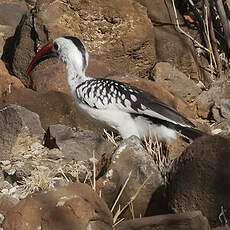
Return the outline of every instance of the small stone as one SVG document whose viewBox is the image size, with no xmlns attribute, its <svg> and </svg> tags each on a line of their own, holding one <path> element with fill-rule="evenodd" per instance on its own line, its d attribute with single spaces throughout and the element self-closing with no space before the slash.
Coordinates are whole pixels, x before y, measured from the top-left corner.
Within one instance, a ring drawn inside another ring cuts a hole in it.
<svg viewBox="0 0 230 230">
<path fill-rule="evenodd" d="M 2 160 L 4 161 L 0 161 L 0 163 L 4 166 L 8 165 L 12 162 L 8 160 Z"/>
<path fill-rule="evenodd" d="M 3 214 L 0 213 L 0 224 L 2 224 L 4 220 L 5 216 L 4 218 Z"/>
</svg>

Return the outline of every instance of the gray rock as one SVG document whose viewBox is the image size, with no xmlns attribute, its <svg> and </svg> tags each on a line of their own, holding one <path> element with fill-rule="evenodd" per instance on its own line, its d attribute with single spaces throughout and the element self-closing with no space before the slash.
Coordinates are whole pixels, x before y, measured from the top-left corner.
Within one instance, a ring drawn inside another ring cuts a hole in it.
<svg viewBox="0 0 230 230">
<path fill-rule="evenodd" d="M 2 0 L 0 4 L 0 24 L 3 25 L 7 25 L 12 26 L 15 30 L 18 25 L 23 15 L 26 14 L 27 10 L 27 7 L 25 2 L 24 1 L 16 0 L 10 1 L 6 0 Z"/>
<path fill-rule="evenodd" d="M 169 63 L 165 62 L 160 62 L 159 64 L 158 62 L 154 68 L 154 80 L 166 88 L 171 92 L 176 95 L 182 98 L 188 102 L 190 102 L 194 101 L 197 96 L 201 93 L 201 89 L 190 79 L 183 73 L 174 67 Z"/>
<path fill-rule="evenodd" d="M 171 180 L 169 184 L 169 206 L 173 211 L 177 213 L 196 210 L 200 210 L 208 219 L 211 226 L 214 227 L 219 225 L 220 221 L 218 217 L 221 212 L 221 206 L 227 210 L 226 215 L 227 222 L 230 220 L 229 209 L 230 211 L 230 185 L 229 181 L 230 169 L 230 156 L 229 152 L 230 146 L 230 139 L 225 138 L 218 136 L 205 136 L 194 141 L 185 151 L 181 156 L 176 164 L 172 174 L 171 175 Z"/>
<path fill-rule="evenodd" d="M 132 220 L 124 221 L 116 226 L 114 230 L 147 230 L 181 230 L 179 229 L 188 230 L 210 230 L 210 227 L 206 217 L 204 217 L 200 211 L 196 211 L 192 212 L 189 212 L 181 214 L 172 214 L 156 216 L 149 217 L 139 218 Z"/>
<path fill-rule="evenodd" d="M 26 3 L 24 1 L 16 0 L 9 1 L 7 0 L 1 0 L 0 5 L 0 58 L 3 54 L 3 57 L 4 61 L 8 62 L 10 58 L 10 57 L 6 55 L 10 54 L 12 56 L 15 45 L 15 31 L 21 20 L 28 11 Z M 3 49 L 4 46 L 4 51 Z"/>
<path fill-rule="evenodd" d="M 113 151 L 113 147 L 112 143 L 107 141 L 101 137 L 97 135 L 91 131 L 85 130 L 75 130 L 67 126 L 58 124 L 59 125 L 51 125 L 48 130 L 46 134 L 45 141 L 45 145 L 50 148 L 59 148 L 62 152 L 66 158 L 78 160 L 87 160 L 93 157 L 93 152 L 95 152 L 95 156 L 97 159 L 105 153 L 109 151 Z"/>
<path fill-rule="evenodd" d="M 16 105 L 9 105 L 0 110 L 0 160 L 8 159 L 10 153 L 15 154 L 26 151 L 33 142 L 40 142 L 41 144 L 44 135 L 44 131 L 41 125 L 38 115 L 28 110 L 23 107 Z"/>
<path fill-rule="evenodd" d="M 34 50 L 40 39 L 41 42 L 44 34 L 44 33 L 39 34 L 39 39 L 37 35 L 31 36 L 32 33 L 36 34 L 35 30 L 34 32 L 35 27 L 33 23 L 34 22 L 32 14 L 27 14 L 22 20 L 18 29 L 18 35 L 15 39 L 14 43 L 17 44 L 17 45 L 13 54 L 12 55 L 12 62 L 10 68 L 12 68 L 13 73 L 23 82 L 23 84 L 29 87 L 31 84 L 30 77 L 29 79 L 26 75 L 26 71 L 28 66 L 34 55 Z"/>
<path fill-rule="evenodd" d="M 142 145 L 141 141 L 137 137 L 133 136 L 129 138 L 121 142 L 121 143 L 114 153 L 111 160 L 111 164 L 107 172 L 100 180 L 101 186 L 99 186 L 102 192 L 102 196 L 105 200 L 109 206 L 113 206 L 115 198 L 127 179 L 130 172 L 131 174 L 126 187 L 119 200 L 115 209 L 115 213 L 118 206 L 121 205 L 121 207 L 125 206 L 135 194 L 141 188 L 140 192 L 133 203 L 136 217 L 143 216 L 146 211 L 150 201 L 155 192 L 163 183 L 163 179 L 159 170 L 157 166 L 154 161 L 153 157 L 146 151 Z M 128 211 L 125 215 L 127 217 L 131 217 L 131 215 Z"/>
<path fill-rule="evenodd" d="M 204 62 L 203 58 L 198 58 L 196 51 L 193 47 L 192 41 L 183 34 L 179 33 L 177 29 L 173 26 L 171 26 L 171 23 L 175 23 L 174 10 L 171 1 L 165 1 L 157 0 L 153 1 L 145 0 L 136 0 L 139 2 L 145 7 L 146 7 L 148 15 L 154 25 L 154 29 L 153 27 L 155 41 L 156 53 L 157 62 L 168 62 L 184 73 L 188 76 L 191 76 L 192 79 L 202 78 L 206 75 L 204 70 L 200 66 L 208 66 L 208 61 Z M 192 36 L 197 38 L 199 37 L 199 33 L 187 27 L 183 27 L 183 30 Z M 180 24 L 185 23 L 183 18 L 178 12 L 178 19 Z"/>
<path fill-rule="evenodd" d="M 214 82 L 210 89 L 208 91 L 204 91 L 196 98 L 197 112 L 199 116 L 206 119 L 213 118 L 216 122 L 216 123 L 213 127 L 213 129 L 219 128 L 223 130 L 224 131 L 220 134 L 229 135 L 230 133 L 230 117 L 229 113 L 230 109 L 229 107 L 230 97 L 230 81 L 228 78 L 224 77 Z"/>
</svg>

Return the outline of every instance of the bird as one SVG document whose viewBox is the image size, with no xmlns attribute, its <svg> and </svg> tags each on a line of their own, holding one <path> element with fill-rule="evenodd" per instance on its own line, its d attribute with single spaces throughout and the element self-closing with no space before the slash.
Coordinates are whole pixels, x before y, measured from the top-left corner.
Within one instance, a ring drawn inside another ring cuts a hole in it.
<svg viewBox="0 0 230 230">
<path fill-rule="evenodd" d="M 66 72 L 68 84 L 72 95 L 77 105 L 85 112 L 94 118 L 117 130 L 123 139 L 129 138 L 134 135 L 142 139 L 149 137 L 155 137 L 159 140 L 165 142 L 170 142 L 178 138 L 178 134 L 186 138 L 193 140 L 205 134 L 195 127 L 193 123 L 173 108 L 161 102 L 158 98 L 143 90 L 125 83 L 105 78 L 94 78 L 88 77 L 85 73 L 88 65 L 89 55 L 86 46 L 79 38 L 71 36 L 63 36 L 51 41 L 43 47 L 38 52 L 32 60 L 27 69 L 27 77 L 38 64 L 44 60 L 55 56 L 65 63 L 66 67 Z"/>
</svg>

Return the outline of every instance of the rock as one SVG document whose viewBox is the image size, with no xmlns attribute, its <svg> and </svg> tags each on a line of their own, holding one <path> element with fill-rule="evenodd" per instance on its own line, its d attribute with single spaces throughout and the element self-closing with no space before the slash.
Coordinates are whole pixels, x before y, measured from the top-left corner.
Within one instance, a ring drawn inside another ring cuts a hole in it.
<svg viewBox="0 0 230 230">
<path fill-rule="evenodd" d="M 0 24 L 3 25 L 8 25 L 13 27 L 14 29 L 15 30 L 19 23 L 23 15 L 27 13 L 27 8 L 26 3 L 19 0 L 12 0 L 10 1 L 6 0 L 2 0 L 0 4 Z M 15 14 L 12 14 L 13 13 Z"/>
<path fill-rule="evenodd" d="M 63 92 L 67 94 L 71 94 L 67 81 L 65 64 L 60 61 L 59 59 L 55 60 L 47 61 L 47 66 L 43 66 L 46 67 L 38 70 L 33 73 L 32 74 L 32 89 L 33 89 L 40 92 L 45 92 L 51 90 Z"/>
<path fill-rule="evenodd" d="M 26 76 L 26 71 L 28 66 L 30 62 L 27 60 L 32 60 L 32 59 L 34 55 L 34 48 L 35 50 L 37 44 L 34 40 L 30 39 L 38 36 L 34 30 L 34 26 L 33 22 L 34 20 L 33 15 L 29 14 L 22 18 L 22 19 L 18 28 L 18 34 L 15 39 L 14 44 L 18 44 L 16 46 L 13 54 L 9 53 L 9 68 L 23 83 L 25 85 L 28 87 L 32 84 L 30 78 Z M 42 35 L 43 34 L 39 35 L 39 39 L 42 39 Z"/>
<path fill-rule="evenodd" d="M 4 62 L 0 60 L 0 76 L 1 80 L 0 91 L 0 98 L 4 95 L 11 93 L 12 87 L 20 88 L 24 88 L 24 86 L 21 81 L 17 78 L 13 76 L 11 76 L 8 72 L 8 71 L 5 66 Z"/>
<path fill-rule="evenodd" d="M 3 53 L 3 59 L 7 59 L 7 52 L 13 53 L 12 52 L 12 46 L 14 43 L 14 38 L 13 38 L 16 28 L 19 24 L 22 18 L 27 12 L 27 7 L 25 2 L 24 1 L 16 0 L 10 0 L 12 1 L 5 0 L 1 0 L 0 5 L 0 56 L 1 58 Z"/>
<path fill-rule="evenodd" d="M 0 213 L 4 215 L 7 211 L 13 208 L 18 202 L 18 200 L 8 195 L 5 195 L 1 194 L 0 199 Z"/>
<path fill-rule="evenodd" d="M 61 1 L 56 1 L 54 5 L 52 0 L 48 2 L 41 0 L 37 2 L 37 14 L 28 14 L 20 29 L 20 35 L 13 60 L 13 72 L 21 79 L 23 83 L 29 86 L 30 84 L 25 77 L 26 68 L 34 55 L 34 50 L 36 51 L 39 47 L 47 42 L 47 37 L 49 40 L 60 36 L 67 35 L 78 36 L 85 42 L 90 54 L 93 57 L 94 63 L 100 67 L 105 64 L 109 74 L 116 73 L 124 75 L 147 76 L 154 63 L 155 54 L 154 39 L 152 32 L 152 25 L 147 15 L 145 8 L 133 0 L 129 0 L 124 3 L 122 0 L 117 0 L 112 3 L 105 1 L 100 1 L 96 0 L 79 4 L 78 2 L 72 1 L 65 3 Z M 57 63 L 50 60 L 42 63 L 36 68 L 37 76 L 44 72 L 48 65 L 51 74 L 55 68 L 52 65 L 59 69 L 57 79 L 54 74 L 52 78 L 57 86 L 62 88 L 62 85 L 57 83 L 61 77 L 62 71 L 62 66 L 57 67 Z M 45 84 L 38 83 L 36 79 L 33 85 L 37 89 L 42 86 L 50 87 L 50 81 Z M 31 34 L 34 35 L 31 40 Z M 32 74 L 32 78 L 35 71 Z"/>
<path fill-rule="evenodd" d="M 184 73 L 189 76 L 193 79 L 201 79 L 205 82 L 210 83 L 210 77 L 200 66 L 208 66 L 208 63 L 203 64 L 203 59 L 199 60 L 199 58 L 190 39 L 189 39 L 184 35 L 178 32 L 178 30 L 171 24 L 176 25 L 175 15 L 171 1 L 162 2 L 161 0 L 150 1 L 146 0 L 136 0 L 140 3 L 147 8 L 148 15 L 153 25 L 153 31 L 155 40 L 156 58 L 156 63 L 161 62 L 168 62 Z M 199 35 L 197 31 L 183 27 L 183 30 L 192 36 L 199 40 Z M 177 10 L 179 23 L 182 24 L 185 22 Z"/>
<path fill-rule="evenodd" d="M 146 151 L 142 145 L 140 140 L 137 137 L 133 136 L 125 140 L 124 139 L 114 153 L 111 160 L 111 164 L 106 173 L 98 182 L 98 189 L 102 191 L 102 196 L 110 208 L 112 207 L 117 196 L 121 188 L 124 186 L 125 182 L 129 176 L 131 174 L 127 184 L 114 210 L 115 214 L 119 205 L 123 208 L 130 201 L 137 195 L 134 194 L 138 193 L 137 197 L 132 202 L 135 212 L 135 217 L 143 216 L 145 213 L 152 197 L 158 188 L 163 185 L 164 182 L 161 173 L 158 169 L 158 167 L 154 161 L 153 157 Z M 131 212 L 130 214 L 128 209 L 124 215 L 127 217 L 132 217 Z M 140 190 L 138 194 L 139 188 Z"/>
<path fill-rule="evenodd" d="M 0 99 L 0 108 L 12 103 L 20 105 L 38 114 L 43 128 L 47 130 L 50 125 L 57 124 L 61 124 L 66 125 L 72 127 L 80 128 L 93 131 L 99 134 L 102 134 L 104 128 L 108 128 L 103 124 L 103 125 L 99 123 L 93 119 L 88 115 L 82 112 L 76 105 L 72 97 L 63 93 L 59 92 L 52 91 L 41 93 L 35 92 L 32 90 L 26 88 L 24 89 L 14 88 L 11 93 L 1 98 Z"/>
<path fill-rule="evenodd" d="M 229 108 L 228 103 L 229 105 L 230 91 L 230 80 L 225 77 L 222 78 L 214 82 L 211 87 L 208 91 L 204 91 L 196 98 L 197 114 L 203 118 L 208 119 L 213 118 L 216 122 L 216 123 L 213 127 L 213 129 L 221 128 L 222 129 L 222 133 L 221 134 L 230 136 L 229 135 L 230 131 L 229 120 L 230 119 L 229 114 Z"/>
<path fill-rule="evenodd" d="M 80 35 L 86 43 L 89 50 L 92 55 L 103 56 L 108 66 L 120 73 L 124 74 L 145 75 L 148 70 L 152 65 L 154 57 L 154 40 L 152 32 L 152 25 L 147 15 L 146 9 L 136 2 L 132 0 L 129 0 L 124 3 L 122 0 L 116 0 L 112 2 L 93 0 L 94 1 L 81 3 L 73 1 L 71 1 L 67 4 L 60 3 L 47 5 L 46 1 L 40 1 L 40 14 L 38 15 L 43 21 L 51 35 L 52 36 L 57 37 L 64 34 Z M 67 10 L 69 6 L 72 10 Z"/>
<path fill-rule="evenodd" d="M 190 103 L 194 101 L 197 96 L 202 92 L 200 88 L 190 79 L 183 73 L 168 63 L 165 62 L 161 62 L 156 64 L 153 70 L 154 74 L 154 80 L 158 83 L 163 86 L 172 93 L 182 98 L 186 101 Z"/>
<path fill-rule="evenodd" d="M 138 229 L 153 230 L 177 230 L 181 229 L 186 230 L 210 230 L 210 228 L 207 220 L 202 214 L 200 211 L 195 211 L 193 212 L 189 212 L 181 214 L 172 214 L 147 217 L 124 221 L 116 226 L 113 230 L 134 230 Z"/>
<path fill-rule="evenodd" d="M 58 124 L 59 125 L 51 125 L 48 129 L 45 140 L 45 145 L 50 148 L 58 148 L 61 150 L 65 157 L 76 160 L 82 161 L 87 160 L 93 157 L 93 151 L 95 154 L 95 156 L 98 160 L 105 152 L 112 151 L 113 147 L 112 143 L 107 141 L 101 137 L 95 134 L 91 131 L 85 130 L 75 130 L 67 126 Z"/>
<path fill-rule="evenodd" d="M 230 144 L 230 140 L 219 136 L 203 136 L 192 143 L 181 156 L 175 166 L 171 176 L 171 180 L 169 184 L 169 206 L 175 213 L 197 210 L 201 210 L 204 216 L 208 218 L 209 222 L 212 227 L 216 226 L 220 223 L 218 217 L 221 212 L 221 205 L 225 210 L 230 210 L 230 199 L 229 195 L 230 191 L 230 185 L 228 177 L 230 166 L 230 157 L 229 152 Z M 227 213 L 225 218 L 229 219 L 229 213 Z"/>
<path fill-rule="evenodd" d="M 112 229 L 112 218 L 111 214 L 103 200 L 86 184 L 75 183 L 63 187 L 59 187 L 52 191 L 34 194 L 21 201 L 6 213 L 3 225 L 4 230 L 21 230 L 27 229 L 29 230 L 40 229 L 49 230 L 47 229 L 66 230 L 78 229 L 81 230 L 89 229 L 96 230 L 107 230 Z"/>
<path fill-rule="evenodd" d="M 115 71 L 116 70 L 112 70 L 111 66 L 107 65 L 107 62 L 103 57 L 99 56 L 95 56 L 91 55 L 89 59 L 88 67 L 86 71 L 86 75 L 90 77 L 98 78 L 102 78 L 110 76 L 117 75 Z"/>
<path fill-rule="evenodd" d="M 44 131 L 41 126 L 40 120 L 38 115 L 20 106 L 16 105 L 9 105 L 0 110 L 0 153 L 1 151 L 0 160 L 8 159 L 9 154 L 17 154 L 24 151 L 29 147 L 29 145 L 36 141 L 42 141 L 44 135 Z"/>
</svg>

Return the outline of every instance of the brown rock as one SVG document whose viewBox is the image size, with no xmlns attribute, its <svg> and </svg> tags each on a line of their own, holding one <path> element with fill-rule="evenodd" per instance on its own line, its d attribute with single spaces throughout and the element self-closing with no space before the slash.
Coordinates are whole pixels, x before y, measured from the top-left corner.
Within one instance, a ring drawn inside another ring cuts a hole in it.
<svg viewBox="0 0 230 230">
<path fill-rule="evenodd" d="M 181 138 L 177 138 L 177 139 L 167 144 L 167 148 L 169 152 L 170 156 L 171 159 L 175 159 L 179 157 L 184 151 L 188 146 L 190 144 L 186 142 Z"/>
<path fill-rule="evenodd" d="M 17 44 L 14 53 L 10 55 L 11 60 L 10 61 L 10 65 L 9 67 L 14 74 L 28 87 L 31 85 L 30 77 L 29 79 L 26 75 L 26 71 L 28 66 L 34 55 L 35 43 L 36 42 L 31 39 L 31 34 L 35 32 L 33 31 L 32 33 L 32 28 L 34 27 L 33 23 L 33 19 L 31 14 L 29 14 L 24 17 L 23 17 L 21 21 L 20 26 L 18 29 L 20 36 L 18 35 L 17 39 L 15 40 L 13 45 Z M 45 35 L 43 34 L 39 34 L 39 40 L 42 40 L 42 35 Z"/>
<path fill-rule="evenodd" d="M 106 70 L 109 70 L 109 73 L 115 73 L 127 75 L 142 76 L 147 76 L 154 63 L 155 51 L 154 44 L 154 40 L 152 32 L 152 24 L 148 17 L 144 7 L 132 0 L 125 1 L 117 0 L 112 2 L 95 0 L 89 2 L 85 1 L 80 3 L 73 1 L 66 3 L 59 1 L 52 4 L 53 0 L 47 1 L 41 0 L 37 2 L 38 14 L 35 15 L 34 26 L 30 14 L 21 27 L 20 36 L 20 40 L 16 50 L 13 62 L 13 70 L 17 76 L 29 85 L 26 78 L 24 77 L 27 65 L 31 62 L 33 50 L 39 47 L 37 44 L 42 45 L 47 42 L 46 38 L 48 33 L 48 39 L 53 39 L 60 36 L 67 35 L 78 36 L 85 42 L 90 54 L 94 57 L 94 61 L 99 57 L 98 65 L 101 66 L 101 63 L 106 63 Z M 31 28 L 35 29 L 38 37 L 31 41 Z M 46 68 L 48 62 L 44 62 L 39 65 L 37 69 L 38 71 Z M 46 30 L 47 33 L 44 32 L 44 26 Z"/>
<path fill-rule="evenodd" d="M 9 195 L 1 195 L 0 200 L 0 212 L 1 214 L 5 214 L 8 210 L 12 209 L 18 202 L 18 200 L 17 199 L 12 197 Z"/>
<path fill-rule="evenodd" d="M 176 163 L 173 171 L 171 175 L 171 179 L 169 189 L 170 200 L 169 205 L 174 212 L 183 212 L 197 210 L 201 210 L 204 215 L 208 218 L 211 226 L 216 226 L 220 223 L 218 217 L 221 212 L 221 206 L 230 211 L 230 196 L 229 198 L 230 188 L 229 180 L 230 158 L 229 152 L 230 144 L 230 139 L 225 138 L 218 136 L 204 136 L 194 141 L 184 152 Z M 229 219 L 229 213 L 226 213 L 226 218 Z"/>
<path fill-rule="evenodd" d="M 159 62 L 161 63 L 157 63 L 153 70 L 154 74 L 154 80 L 158 83 L 163 86 L 172 93 L 182 98 L 186 101 L 190 103 L 194 101 L 197 96 L 201 93 L 201 89 L 190 79 L 183 73 L 179 71 L 179 70 L 172 66 L 168 63 L 164 62 Z"/>
<path fill-rule="evenodd" d="M 198 79 L 207 80 L 210 84 L 209 76 L 205 72 L 200 66 L 205 66 L 200 64 L 195 50 L 191 40 L 184 35 L 178 32 L 174 25 L 176 26 L 175 15 L 171 1 L 166 1 L 157 0 L 153 1 L 143 0 L 136 0 L 140 3 L 147 8 L 148 15 L 151 20 L 153 24 L 153 29 L 155 41 L 156 55 L 156 62 L 169 62 L 178 69 L 189 76 L 193 79 Z M 192 36 L 199 40 L 199 36 L 196 31 L 183 27 L 183 30 Z M 181 16 L 177 10 L 179 23 L 183 24 L 184 22 Z M 208 65 L 207 61 L 205 64 Z"/>
<path fill-rule="evenodd" d="M 111 69 L 111 68 L 108 64 L 107 66 L 107 62 L 103 57 L 97 56 L 90 56 L 89 61 L 88 67 L 86 71 L 86 75 L 90 77 L 96 77 L 94 78 L 101 77 L 106 77 L 117 74 Z"/>
<path fill-rule="evenodd" d="M 181 229 L 186 230 L 210 230 L 210 227 L 207 220 L 202 214 L 200 211 L 196 211 L 192 212 L 189 212 L 181 214 L 172 214 L 156 216 L 140 218 L 132 220 L 124 221 L 116 226 L 114 230 L 177 230 Z"/>
<path fill-rule="evenodd" d="M 40 92 L 45 92 L 51 90 L 63 92 L 67 94 L 71 94 L 67 81 L 65 64 L 59 60 L 57 59 L 55 60 L 47 60 L 45 63 L 44 68 L 40 69 L 34 71 L 32 75 L 32 89 L 33 89 Z"/>
<path fill-rule="evenodd" d="M 9 105 L 0 110 L 0 146 L 0 158 L 1 160 L 9 158 L 9 154 L 13 153 L 14 154 L 18 154 L 25 151 L 29 148 L 29 145 L 36 141 L 41 143 L 44 135 L 44 131 L 41 126 L 40 120 L 38 115 L 28 110 L 23 107 L 16 105 Z"/>
<path fill-rule="evenodd" d="M 45 192 L 32 195 L 21 201 L 14 207 L 7 212 L 5 216 L 5 220 L 3 226 L 4 230 L 23 230 L 27 229 L 29 230 L 40 229 L 49 230 L 53 229 L 60 230 L 77 230 L 75 229 L 84 230 L 88 229 L 97 230 L 107 230 L 112 229 L 112 218 L 111 214 L 103 200 L 86 184 L 75 183 L 77 184 L 70 184 L 64 187 L 58 187 L 53 191 L 45 193 Z"/>
<path fill-rule="evenodd" d="M 15 77 L 10 75 L 8 72 L 8 71 L 5 66 L 4 62 L 0 60 L 0 77 L 1 81 L 0 88 L 0 97 L 2 97 L 2 95 L 6 95 L 10 93 L 13 86 L 14 87 L 19 88 L 23 88 L 24 86 L 19 79 Z"/>
<path fill-rule="evenodd" d="M 23 15 L 26 14 L 27 10 L 27 6 L 26 6 L 25 2 L 21 2 L 20 0 L 2 0 L 0 4 L 0 24 L 3 25 L 7 25 L 12 26 L 15 30 Z M 13 13 L 15 14 L 12 14 Z"/>
<path fill-rule="evenodd" d="M 144 215 L 152 198 L 152 197 L 158 188 L 163 185 L 163 179 L 161 173 L 158 168 L 153 158 L 144 148 L 140 140 L 135 136 L 130 137 L 130 138 L 123 140 L 112 156 L 111 163 L 106 173 L 98 182 L 98 189 L 102 191 L 102 196 L 110 208 L 114 205 L 115 198 L 117 197 L 120 190 L 124 185 L 130 173 L 131 173 L 130 177 L 126 186 L 114 210 L 115 214 L 119 205 L 123 208 L 130 201 L 135 197 L 134 201 L 132 201 L 135 213 L 134 215 L 137 217 Z M 132 218 L 132 215 L 129 209 L 125 209 L 127 210 L 121 215 L 126 217 Z M 135 194 L 139 194 L 136 196 Z"/>
</svg>

